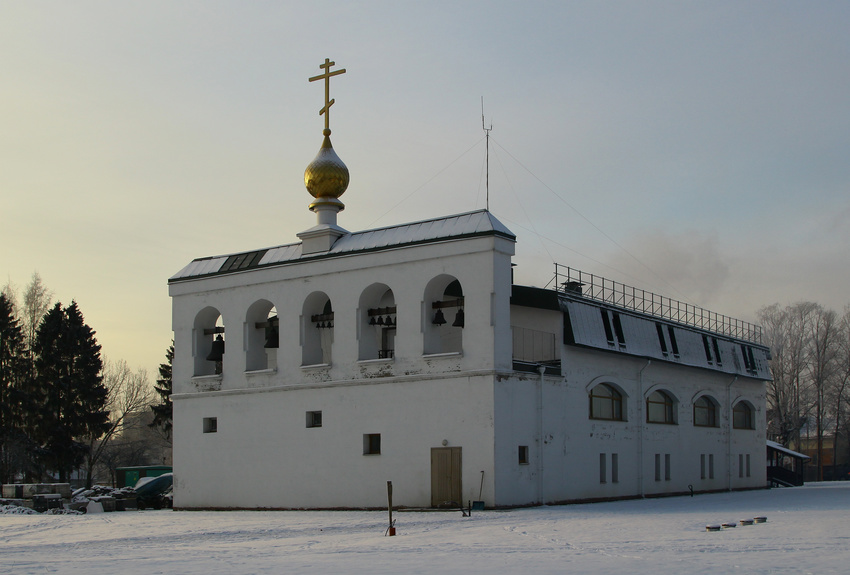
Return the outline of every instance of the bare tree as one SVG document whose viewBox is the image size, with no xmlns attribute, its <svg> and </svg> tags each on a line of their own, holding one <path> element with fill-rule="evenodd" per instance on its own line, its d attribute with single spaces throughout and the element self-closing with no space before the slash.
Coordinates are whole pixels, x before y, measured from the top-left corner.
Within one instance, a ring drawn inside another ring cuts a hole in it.
<svg viewBox="0 0 850 575">
<path fill-rule="evenodd" d="M 842 317 L 838 320 L 837 332 L 834 382 L 830 390 L 830 402 L 832 406 L 834 422 L 833 463 L 832 477 L 837 479 L 836 466 L 839 459 L 839 445 L 841 437 L 848 438 L 848 431 L 850 431 L 850 421 L 846 408 L 850 394 L 850 306 L 846 306 Z"/>
<path fill-rule="evenodd" d="M 139 368 L 134 372 L 124 360 L 113 362 L 105 359 L 103 372 L 105 385 L 109 391 L 107 406 L 110 413 L 108 430 L 101 436 L 89 438 L 89 452 L 85 465 L 87 486 L 91 485 L 95 467 L 114 437 L 128 430 L 130 426 L 138 424 L 139 418 L 134 416 L 148 411 L 154 399 L 154 394 L 146 370 Z"/>
<path fill-rule="evenodd" d="M 828 423 L 828 417 L 826 399 L 830 386 L 834 381 L 833 377 L 836 372 L 837 346 L 838 340 L 838 325 L 837 314 L 833 311 L 817 306 L 808 325 L 810 346 L 808 351 L 809 359 L 807 363 L 808 377 L 815 395 L 815 410 L 818 480 L 823 481 L 823 441 L 825 428 Z"/>
<path fill-rule="evenodd" d="M 764 340 L 771 350 L 770 367 L 773 379 L 767 385 L 768 419 L 768 434 L 784 445 L 788 445 L 795 441 L 798 449 L 800 445 L 800 431 L 806 424 L 810 411 L 808 383 L 805 376 L 808 364 L 809 330 L 808 326 L 817 307 L 813 302 L 803 302 L 782 308 L 777 304 L 764 307 L 758 313 L 759 320 L 763 327 Z"/>
<path fill-rule="evenodd" d="M 27 345 L 31 350 L 37 329 L 42 319 L 50 308 L 53 296 L 53 292 L 44 285 L 38 272 L 34 272 L 30 282 L 25 289 L 23 296 L 23 305 L 21 317 Z"/>
</svg>

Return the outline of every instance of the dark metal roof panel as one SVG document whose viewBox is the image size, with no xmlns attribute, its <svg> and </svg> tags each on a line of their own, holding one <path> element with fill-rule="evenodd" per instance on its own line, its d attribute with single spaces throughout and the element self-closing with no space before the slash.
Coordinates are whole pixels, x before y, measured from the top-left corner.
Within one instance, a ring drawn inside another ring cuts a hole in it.
<svg viewBox="0 0 850 575">
<path fill-rule="evenodd" d="M 384 249 L 484 235 L 496 235 L 515 241 L 515 235 L 486 209 L 472 212 L 423 221 L 347 234 L 338 239 L 329 251 L 318 254 L 310 254 L 310 258 L 330 256 Z M 196 259 L 168 280 L 175 281 L 215 274 L 226 273 L 296 261 L 304 258 L 299 242 L 256 251 Z"/>
</svg>

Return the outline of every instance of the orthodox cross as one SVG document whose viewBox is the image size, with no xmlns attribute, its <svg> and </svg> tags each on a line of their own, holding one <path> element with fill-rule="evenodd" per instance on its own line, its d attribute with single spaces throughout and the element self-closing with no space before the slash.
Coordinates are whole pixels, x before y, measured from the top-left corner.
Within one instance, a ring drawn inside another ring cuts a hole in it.
<svg viewBox="0 0 850 575">
<path fill-rule="evenodd" d="M 335 63 L 326 58 L 325 63 L 319 66 L 320 68 L 326 71 L 322 74 L 309 78 L 310 83 L 311 82 L 321 79 L 325 79 L 325 105 L 319 112 L 320 115 L 325 114 L 325 130 L 329 132 L 329 110 L 336 100 L 330 99 L 329 92 L 329 85 L 330 77 L 333 76 L 345 73 L 346 69 L 342 69 L 331 72 L 330 69 Z"/>
</svg>

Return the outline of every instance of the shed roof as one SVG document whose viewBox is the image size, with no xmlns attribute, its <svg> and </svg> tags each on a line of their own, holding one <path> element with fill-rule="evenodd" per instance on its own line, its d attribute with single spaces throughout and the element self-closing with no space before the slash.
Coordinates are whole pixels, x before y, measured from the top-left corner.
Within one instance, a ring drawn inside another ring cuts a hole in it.
<svg viewBox="0 0 850 575">
<path fill-rule="evenodd" d="M 340 237 L 328 251 L 316 254 L 303 255 L 301 242 L 264 249 L 195 259 L 168 280 L 172 282 L 228 273 L 263 267 L 357 253 L 480 236 L 495 235 L 515 241 L 515 235 L 486 209 L 471 212 L 405 224 L 350 233 Z"/>
<path fill-rule="evenodd" d="M 812 458 L 810 456 L 791 450 L 774 441 L 766 440 L 767 447 L 786 454 L 796 458 L 805 460 L 809 460 Z"/>
</svg>

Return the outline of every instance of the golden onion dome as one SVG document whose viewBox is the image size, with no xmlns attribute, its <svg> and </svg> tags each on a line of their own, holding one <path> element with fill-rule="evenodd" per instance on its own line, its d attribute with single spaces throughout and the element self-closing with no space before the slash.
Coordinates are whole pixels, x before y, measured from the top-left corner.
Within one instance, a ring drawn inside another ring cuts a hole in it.
<svg viewBox="0 0 850 575">
<path fill-rule="evenodd" d="M 328 128 L 323 131 L 324 141 L 316 157 L 307 167 L 304 175 L 305 185 L 310 194 L 315 198 L 339 198 L 347 189 L 350 177 L 348 169 L 333 149 L 329 136 L 331 132 Z"/>
</svg>

